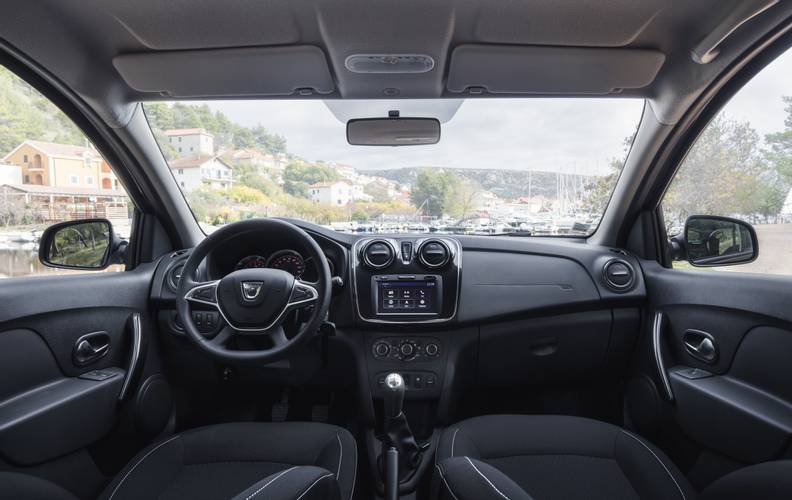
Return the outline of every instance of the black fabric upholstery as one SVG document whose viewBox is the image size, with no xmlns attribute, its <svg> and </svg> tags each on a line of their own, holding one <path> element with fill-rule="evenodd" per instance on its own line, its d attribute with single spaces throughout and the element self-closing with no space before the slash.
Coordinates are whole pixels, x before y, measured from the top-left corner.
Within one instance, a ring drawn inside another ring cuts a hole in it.
<svg viewBox="0 0 792 500">
<path fill-rule="evenodd" d="M 322 468 L 310 466 L 295 466 L 270 476 L 256 483 L 233 498 L 233 500 L 289 499 L 294 500 L 341 500 L 337 482 L 335 481 L 334 474 Z"/>
<path fill-rule="evenodd" d="M 535 500 L 615 499 L 682 500 L 695 500 L 695 491 L 670 460 L 657 448 L 625 430 L 603 422 L 568 416 L 533 416 L 503 415 L 473 418 L 450 427 L 443 432 L 438 447 L 438 475 L 442 470 L 446 475 L 445 480 L 461 500 L 446 460 L 453 457 L 467 457 L 490 466 L 509 478 L 527 494 Z M 435 480 L 435 489 L 441 492 L 442 476 Z"/>
<path fill-rule="evenodd" d="M 66 490 L 55 484 L 46 480 L 26 474 L 5 471 L 0 473 L 0 499 L 49 500 L 78 500 L 75 496 Z"/>
<path fill-rule="evenodd" d="M 792 499 L 792 460 L 779 460 L 781 461 L 768 462 L 746 467 L 731 473 L 715 481 L 702 492 L 700 500 L 740 500 L 751 499 L 774 500 L 787 500 Z"/>
<path fill-rule="evenodd" d="M 348 500 L 352 497 L 357 465 L 357 451 L 354 439 L 346 430 L 334 426 L 318 423 L 288 423 L 240 423 L 216 425 L 188 431 L 151 446 L 140 453 L 110 484 L 100 498 L 106 500 L 127 500 L 145 498 L 158 498 L 163 500 L 188 498 L 192 500 L 231 498 L 265 479 L 296 466 L 316 466 L 309 469 L 325 470 L 333 475 L 332 481 L 323 481 L 336 483 L 341 500 Z M 296 488 L 309 486 L 300 481 L 306 472 L 291 471 L 272 484 L 279 487 L 281 482 L 290 482 Z"/>
<path fill-rule="evenodd" d="M 508 477 L 490 465 L 468 457 L 455 457 L 446 459 L 436 466 L 437 473 L 440 481 L 439 490 L 439 499 L 444 500 L 502 500 L 506 497 L 510 500 L 534 500 L 524 490 Z"/>
</svg>

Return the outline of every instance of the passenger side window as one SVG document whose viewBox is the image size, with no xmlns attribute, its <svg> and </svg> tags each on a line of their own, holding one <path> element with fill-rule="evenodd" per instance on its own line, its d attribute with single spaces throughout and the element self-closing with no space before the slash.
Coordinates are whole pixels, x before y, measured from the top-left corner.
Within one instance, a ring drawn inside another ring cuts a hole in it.
<svg viewBox="0 0 792 500">
<path fill-rule="evenodd" d="M 759 258 L 748 264 L 700 269 L 792 275 L 792 147 L 792 88 L 789 83 L 792 72 L 792 50 L 788 50 L 745 85 L 706 127 L 688 152 L 663 199 L 662 205 L 668 236 L 682 233 L 686 218 L 691 215 L 715 215 L 736 218 L 752 223 L 758 236 Z M 674 268 L 691 269 L 686 261 L 674 261 Z"/>
<path fill-rule="evenodd" d="M 110 220 L 116 234 L 125 239 L 129 239 L 134 206 L 111 167 L 70 119 L 45 97 L 6 68 L 0 66 L 0 278 L 47 274 L 65 274 L 85 271 L 55 269 L 42 265 L 38 259 L 38 244 L 42 232 L 48 225 L 69 220 L 92 218 L 105 218 Z M 104 271 L 124 271 L 124 265 L 112 265 Z"/>
</svg>

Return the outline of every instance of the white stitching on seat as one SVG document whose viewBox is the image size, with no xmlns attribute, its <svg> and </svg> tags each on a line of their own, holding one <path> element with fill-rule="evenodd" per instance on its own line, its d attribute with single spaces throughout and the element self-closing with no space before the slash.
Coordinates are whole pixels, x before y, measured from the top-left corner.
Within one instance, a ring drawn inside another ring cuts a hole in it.
<svg viewBox="0 0 792 500">
<path fill-rule="evenodd" d="M 166 444 L 180 437 L 180 435 L 176 435 L 163 442 L 156 446 L 148 452 L 135 463 L 127 472 L 117 484 L 108 498 L 108 500 L 112 500 L 112 499 L 117 492 L 120 487 L 129 476 L 140 463 L 146 458 L 160 448 Z"/>
<path fill-rule="evenodd" d="M 336 476 L 336 480 L 340 482 L 340 474 L 341 466 L 343 455 L 343 447 L 339 436 L 337 432 L 336 437 L 338 441 L 339 449 L 339 455 L 338 466 Z"/>
<path fill-rule="evenodd" d="M 454 453 L 455 441 L 457 434 L 461 428 L 457 427 L 452 437 L 450 458 L 451 457 L 454 457 Z"/>
<path fill-rule="evenodd" d="M 300 500 L 306 494 L 319 482 L 323 479 L 334 476 L 331 474 L 327 474 L 325 475 L 320 477 L 305 490 L 296 500 Z"/>
<path fill-rule="evenodd" d="M 438 465 L 436 465 L 436 467 L 444 484 L 446 488 L 454 499 L 459 500 L 456 496 L 452 490 L 445 477 L 443 473 L 442 468 Z"/>
<path fill-rule="evenodd" d="M 661 465 L 672 480 L 677 488 L 683 500 L 686 500 L 685 494 L 677 481 L 666 465 L 664 463 L 644 442 L 635 436 L 628 432 L 624 430 L 621 431 L 628 436 L 640 443 L 646 450 L 648 450 Z"/>
<path fill-rule="evenodd" d="M 281 472 L 275 477 L 269 481 L 260 488 L 244 499 L 246 500 L 250 500 L 279 478 L 287 473 L 292 470 L 296 469 L 298 467 L 294 466 Z"/>
<path fill-rule="evenodd" d="M 464 457 L 473 468 L 491 487 L 502 497 L 507 500 L 510 500 L 508 496 L 507 496 L 502 492 L 483 474 L 472 462 L 469 457 Z"/>
</svg>

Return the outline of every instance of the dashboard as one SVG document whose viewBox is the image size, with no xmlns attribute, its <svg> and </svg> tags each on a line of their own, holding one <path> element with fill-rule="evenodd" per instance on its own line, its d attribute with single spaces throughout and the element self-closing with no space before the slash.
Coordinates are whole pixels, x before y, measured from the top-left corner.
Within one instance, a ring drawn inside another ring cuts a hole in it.
<svg viewBox="0 0 792 500">
<path fill-rule="evenodd" d="M 329 319 L 339 326 L 367 325 L 385 328 L 412 325 L 416 330 L 500 321 L 553 313 L 567 310 L 632 306 L 645 300 L 646 292 L 638 259 L 621 250 L 588 244 L 582 240 L 551 238 L 516 238 L 445 235 L 360 235 L 340 233 L 304 222 L 293 221 L 310 235 L 322 249 L 333 276 L 333 293 Z M 199 278 L 203 280 L 219 279 L 239 269 L 254 267 L 267 267 L 285 270 L 305 281 L 315 281 L 318 277 L 317 267 L 297 241 L 260 235 L 242 234 L 223 243 L 208 256 Z M 189 254 L 189 249 L 166 256 L 158 271 L 161 276 L 153 289 L 154 299 L 173 304 L 180 267 Z"/>
</svg>

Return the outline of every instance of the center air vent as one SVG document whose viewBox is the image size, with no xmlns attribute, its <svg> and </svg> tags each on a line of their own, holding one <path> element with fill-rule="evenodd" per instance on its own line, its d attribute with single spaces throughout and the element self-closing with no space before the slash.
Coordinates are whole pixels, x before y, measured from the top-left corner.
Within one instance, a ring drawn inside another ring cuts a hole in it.
<svg viewBox="0 0 792 500">
<path fill-rule="evenodd" d="M 451 252 L 448 246 L 443 241 L 435 239 L 431 239 L 422 243 L 418 250 L 418 258 L 421 263 L 428 268 L 435 269 L 445 266 L 450 260 L 451 256 Z"/>
<path fill-rule="evenodd" d="M 603 269 L 603 280 L 606 286 L 612 290 L 618 292 L 624 292 L 628 290 L 633 286 L 635 279 L 635 273 L 633 267 L 627 262 L 621 259 L 612 259 L 606 263 Z"/>
<path fill-rule="evenodd" d="M 363 247 L 362 254 L 362 260 L 365 265 L 373 269 L 383 269 L 389 266 L 395 259 L 395 252 L 392 246 L 385 240 L 372 240 Z"/>
</svg>

